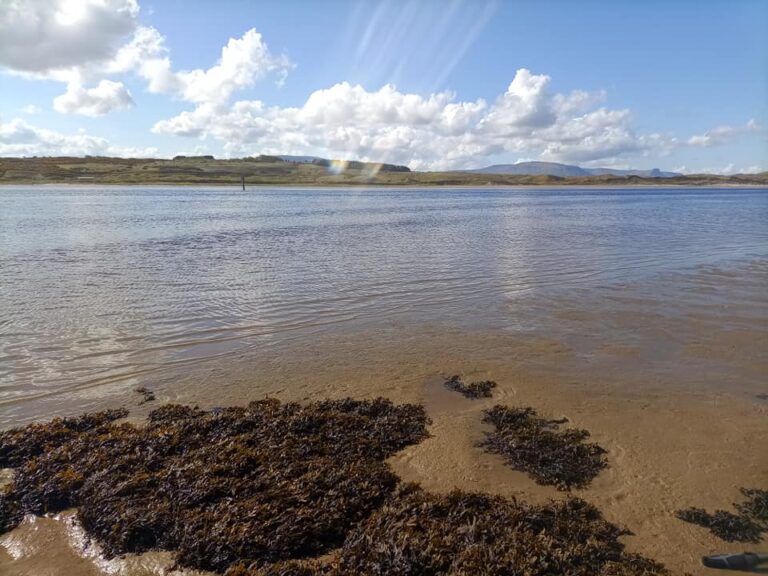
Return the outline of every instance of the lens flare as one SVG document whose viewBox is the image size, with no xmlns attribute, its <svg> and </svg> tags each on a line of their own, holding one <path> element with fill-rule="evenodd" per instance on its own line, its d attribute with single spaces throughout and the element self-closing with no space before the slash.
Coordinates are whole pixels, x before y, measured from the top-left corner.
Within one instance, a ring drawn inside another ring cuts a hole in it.
<svg viewBox="0 0 768 576">
<path fill-rule="evenodd" d="M 337 175 L 341 174 L 347 169 L 348 161 L 346 160 L 331 160 L 328 167 L 328 172 L 332 174 Z"/>
<path fill-rule="evenodd" d="M 376 177 L 382 168 L 383 164 L 379 163 L 370 163 L 365 165 L 361 172 L 361 176 L 366 179 L 372 179 Z"/>
</svg>

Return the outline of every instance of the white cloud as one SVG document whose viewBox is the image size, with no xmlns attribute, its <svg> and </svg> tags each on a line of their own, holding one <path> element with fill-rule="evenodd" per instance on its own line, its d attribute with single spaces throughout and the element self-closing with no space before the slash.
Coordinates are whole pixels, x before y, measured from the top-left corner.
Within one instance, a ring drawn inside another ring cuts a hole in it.
<svg viewBox="0 0 768 576">
<path fill-rule="evenodd" d="M 227 101 L 235 91 L 252 86 L 259 79 L 271 72 L 278 73 L 279 81 L 284 81 L 286 72 L 294 66 L 286 56 L 272 54 L 260 34 L 252 27 L 239 38 L 230 38 L 222 49 L 220 58 L 211 68 L 174 71 L 165 40 L 161 33 L 152 27 L 140 26 L 130 41 L 120 48 L 105 70 L 109 73 L 135 72 L 147 82 L 149 92 L 169 94 L 193 103 L 219 103 Z"/>
<path fill-rule="evenodd" d="M 730 126 L 726 125 L 717 127 L 703 134 L 691 136 L 687 141 L 690 146 L 711 147 L 726 144 L 735 140 L 744 135 L 761 131 L 760 127 L 754 119 L 750 119 L 744 126 Z"/>
<path fill-rule="evenodd" d="M 122 110 L 132 107 L 134 103 L 130 93 L 121 82 L 115 82 L 103 79 L 96 87 L 88 89 L 74 83 L 68 85 L 66 93 L 55 98 L 53 105 L 55 110 L 62 113 L 83 115 L 93 117 L 101 116 L 116 110 Z"/>
<path fill-rule="evenodd" d="M 252 28 L 238 38 L 230 38 L 217 62 L 208 69 L 174 71 L 164 37 L 157 29 L 139 24 L 139 6 L 136 0 L 4 0 L 0 13 L 0 70 L 30 78 L 51 79 L 67 83 L 67 91 L 54 101 L 56 111 L 94 116 L 129 107 L 133 102 L 122 83 L 107 78 L 116 75 L 135 74 L 144 79 L 150 92 L 168 94 L 193 103 L 226 102 L 235 91 L 252 86 L 258 79 L 271 72 L 277 73 L 279 83 L 293 66 L 286 56 L 272 54 L 260 34 Z M 94 88 L 83 88 L 87 84 L 97 83 Z"/>
<path fill-rule="evenodd" d="M 684 172 L 695 173 L 728 175 L 737 174 L 754 174 L 768 171 L 766 168 L 756 165 L 737 167 L 734 163 L 728 163 L 727 165 L 720 167 L 710 167 L 698 170 L 688 171 L 683 170 Z"/>
<path fill-rule="evenodd" d="M 3 0 L 0 12 L 0 66 L 14 72 L 33 75 L 48 75 L 52 72 L 110 59 L 136 27 L 139 10 L 136 0 Z"/>
<path fill-rule="evenodd" d="M 750 133 L 763 131 L 753 119 L 744 126 L 722 126 L 682 140 L 663 134 L 637 134 L 633 128 L 630 111 L 605 107 L 605 91 L 550 94 L 550 77 L 520 68 L 504 92 L 492 100 L 461 101 L 448 90 L 424 95 L 405 93 L 388 84 L 374 91 L 344 81 L 310 94 L 300 107 L 269 106 L 258 100 L 231 101 L 237 92 L 250 87 L 270 73 L 281 83 L 293 65 L 286 56 L 272 53 L 255 28 L 227 41 L 218 59 L 209 68 L 175 69 L 165 39 L 158 29 L 140 24 L 138 0 L 0 0 L 0 70 L 33 78 L 48 78 L 66 83 L 66 91 L 54 100 L 55 111 L 96 117 L 135 105 L 123 81 L 128 74 L 142 79 L 150 93 L 164 94 L 194 104 L 195 108 L 156 123 L 152 132 L 220 142 L 227 154 L 282 153 L 311 154 L 407 164 L 416 169 L 472 168 L 487 158 L 529 157 L 555 161 L 619 165 L 636 156 L 664 155 L 681 146 L 707 147 L 725 144 Z M 401 63 L 385 61 L 391 52 L 380 46 L 395 46 L 419 33 L 423 26 L 401 28 L 416 17 L 428 23 L 433 15 L 417 2 L 405 2 L 395 27 L 382 4 L 364 28 L 361 42 L 349 55 L 358 65 L 385 71 L 394 79 Z M 66 150 L 111 149 L 109 144 L 85 135 L 66 135 L 12 122 L 3 126 L 15 135 L 4 150 Z M 429 71 L 436 83 L 458 62 L 438 44 L 429 44 L 442 72 Z M 453 3 L 440 24 L 445 30 L 463 29 L 466 13 Z M 492 15 L 495 4 L 482 12 L 481 24 L 468 37 L 474 38 Z M 31 131 L 38 136 L 31 149 L 18 140 Z M 470 45 L 465 42 L 457 49 L 458 59 Z M 24 113 L 35 114 L 39 109 L 25 106 Z M 386 59 L 370 61 L 376 54 Z"/>
<path fill-rule="evenodd" d="M 221 56 L 216 65 L 206 70 L 199 69 L 177 72 L 175 75 L 178 86 L 178 91 L 183 99 L 193 102 L 225 102 L 234 91 L 251 86 L 257 80 L 269 72 L 277 70 L 285 70 L 291 65 L 286 57 L 271 54 L 259 33 L 254 29 L 250 29 L 241 38 L 229 40 L 228 44 L 222 48 Z"/>
<path fill-rule="evenodd" d="M 263 153 L 315 154 L 408 164 L 414 169 L 440 169 L 476 166 L 483 158 L 510 153 L 553 160 L 586 162 L 668 149 L 676 143 L 674 139 L 660 135 L 636 135 L 632 129 L 630 112 L 626 110 L 593 109 L 606 98 L 603 92 L 593 94 L 579 91 L 566 95 L 548 93 L 549 78 L 520 68 L 505 92 L 491 106 L 481 99 L 474 101 L 457 101 L 453 93 L 441 92 L 425 96 L 402 93 L 389 84 L 374 92 L 345 82 L 312 93 L 300 108 L 270 107 L 259 101 L 238 101 L 231 105 L 206 102 L 175 117 L 155 123 L 153 132 L 205 139 L 210 138 L 223 142 L 225 151 L 232 155 Z"/>
<path fill-rule="evenodd" d="M 31 115 L 35 115 L 41 113 L 42 110 L 37 106 L 33 104 L 30 104 L 25 106 L 20 109 L 24 114 Z"/>
<path fill-rule="evenodd" d="M 529 133 L 531 129 L 548 127 L 554 124 L 557 118 L 552 98 L 548 95 L 546 90 L 551 78 L 546 75 L 534 75 L 527 69 L 523 68 L 518 70 L 505 93 L 499 98 L 494 106 L 483 119 L 480 128 L 490 133 L 502 136 L 516 136 Z"/>
<path fill-rule="evenodd" d="M 114 146 L 107 139 L 80 132 L 68 135 L 52 130 L 36 127 L 21 119 L 16 118 L 5 123 L 0 121 L 0 156 L 12 157 L 31 156 L 79 156 L 92 155 L 126 157 L 153 157 L 158 155 L 157 148 L 138 148 Z"/>
</svg>

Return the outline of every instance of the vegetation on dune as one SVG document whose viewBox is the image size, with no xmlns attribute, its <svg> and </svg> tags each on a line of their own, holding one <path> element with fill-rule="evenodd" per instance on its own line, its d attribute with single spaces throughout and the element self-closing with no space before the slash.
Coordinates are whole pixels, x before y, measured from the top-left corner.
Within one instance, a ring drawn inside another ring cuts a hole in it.
<svg viewBox="0 0 768 576">
<path fill-rule="evenodd" d="M 0 183 L 141 184 L 239 185 L 244 177 L 247 185 L 350 186 L 371 185 L 414 186 L 450 185 L 463 186 L 512 185 L 688 185 L 751 185 L 762 186 L 768 184 L 768 173 L 729 176 L 693 175 L 664 178 L 607 175 L 602 176 L 564 177 L 543 175 L 533 176 L 463 172 L 414 172 L 403 166 L 358 162 L 347 162 L 336 166 L 327 160 L 319 159 L 313 162 L 291 162 L 274 156 L 262 156 L 227 160 L 215 159 L 211 156 L 178 156 L 173 159 L 129 159 L 98 157 L 72 158 L 62 157 L 0 158 Z"/>
<path fill-rule="evenodd" d="M 485 412 L 484 421 L 493 425 L 494 429 L 486 434 L 486 438 L 481 444 L 488 452 L 501 455 L 512 468 L 529 473 L 539 484 L 554 485 L 561 490 L 586 487 L 607 465 L 606 451 L 596 443 L 584 442 L 589 436 L 589 431 L 570 428 L 559 430 L 564 420 L 557 421 L 540 418 L 533 408 L 513 408 L 497 405 Z"/>
</svg>

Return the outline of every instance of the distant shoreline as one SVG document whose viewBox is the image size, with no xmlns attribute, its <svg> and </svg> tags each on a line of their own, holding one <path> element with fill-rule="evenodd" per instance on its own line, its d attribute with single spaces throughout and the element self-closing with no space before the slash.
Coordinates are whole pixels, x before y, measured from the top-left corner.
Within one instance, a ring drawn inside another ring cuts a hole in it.
<svg viewBox="0 0 768 576">
<path fill-rule="evenodd" d="M 241 187 L 244 179 L 246 187 L 377 187 L 392 188 L 425 187 L 487 188 L 502 187 L 581 187 L 586 188 L 615 187 L 768 187 L 768 172 L 727 176 L 702 174 L 666 177 L 624 176 L 611 175 L 566 177 L 546 175 L 489 174 L 472 172 L 415 172 L 395 165 L 355 162 L 347 163 L 344 168 L 286 161 L 273 157 L 261 157 L 225 160 L 202 157 L 189 157 L 172 159 L 74 158 L 60 157 L 30 158 L 0 158 L 0 185 L 38 185 L 42 184 L 86 186 L 90 185 L 185 186 L 224 186 Z"/>
<path fill-rule="evenodd" d="M 351 183 L 347 182 L 307 184 L 278 183 L 272 184 L 266 183 L 250 184 L 246 182 L 246 190 L 269 189 L 331 189 L 335 188 L 352 189 L 368 188 L 373 189 L 445 189 L 466 190 L 481 189 L 488 190 L 563 189 L 608 190 L 677 189 L 694 188 L 701 189 L 768 190 L 768 183 L 751 184 L 741 183 L 711 183 L 703 184 L 681 183 L 676 184 L 650 183 L 599 184 L 577 183 L 540 184 L 400 184 L 369 182 L 371 183 Z M 240 190 L 241 184 L 222 182 L 132 182 L 95 182 L 49 181 L 41 182 L 19 181 L 0 181 L 0 190 L 18 186 L 31 187 L 112 188 L 132 188 L 147 187 L 172 189 L 185 187 L 200 188 L 228 188 Z"/>
</svg>

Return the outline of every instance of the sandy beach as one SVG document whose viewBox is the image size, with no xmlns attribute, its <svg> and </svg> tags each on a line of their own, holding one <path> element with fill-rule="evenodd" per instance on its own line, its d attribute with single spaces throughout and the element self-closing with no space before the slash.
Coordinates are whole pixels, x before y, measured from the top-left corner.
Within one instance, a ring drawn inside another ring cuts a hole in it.
<svg viewBox="0 0 768 576">
<path fill-rule="evenodd" d="M 0 576 L 701 576 L 768 570 L 768 1 L 593 2 L 488 0 L 180 1 L 120 0 L 0 0 Z"/>
<path fill-rule="evenodd" d="M 569 425 L 590 430 L 592 439 L 607 449 L 608 466 L 587 488 L 572 492 L 597 506 L 608 519 L 635 533 L 622 539 L 630 550 L 657 560 L 678 573 L 706 574 L 699 562 L 701 555 L 765 548 L 767 540 L 756 546 L 720 541 L 704 529 L 675 519 L 674 511 L 692 506 L 731 510 L 741 487 L 763 487 L 768 476 L 768 459 L 761 448 L 768 443 L 768 404 L 764 379 L 766 363 L 765 296 L 756 289 L 766 281 L 767 266 L 759 261 L 731 269 L 704 267 L 693 274 L 660 276 L 652 282 L 594 292 L 603 308 L 594 308 L 588 296 L 579 301 L 539 302 L 548 312 L 532 309 L 541 318 L 540 329 L 524 333 L 423 324 L 419 329 L 393 322 L 385 329 L 329 335 L 287 356 L 282 348 L 266 348 L 232 362 L 214 363 L 154 381 L 157 403 L 166 401 L 198 404 L 202 407 L 241 404 L 267 396 L 287 401 L 385 396 L 397 402 L 423 403 L 431 419 L 430 438 L 391 457 L 390 466 L 403 480 L 419 482 L 426 490 L 443 493 L 456 488 L 515 497 L 536 503 L 564 497 L 564 493 L 535 483 L 528 475 L 509 469 L 500 457 L 484 453 L 476 444 L 483 436 L 482 411 L 496 403 L 514 406 L 532 406 L 548 418 L 568 417 Z M 83 544 L 71 518 L 30 520 L 0 539 L 0 567 L 5 575 L 154 574 L 171 560 L 168 554 L 150 554 L 107 562 L 77 549 Z M 461 374 L 468 379 L 491 379 L 499 383 L 492 399 L 470 400 L 443 388 L 442 381 L 449 374 Z M 153 406 L 126 392 L 121 399 L 105 398 L 95 404 L 128 407 L 137 421 Z M 741 295 L 741 305 L 719 305 L 715 294 Z M 668 289 L 687 294 L 667 301 Z M 560 330 L 549 329 L 546 318 L 560 326 Z M 66 410 L 77 414 L 77 399 Z M 648 364 L 648 354 L 659 360 Z"/>
</svg>

